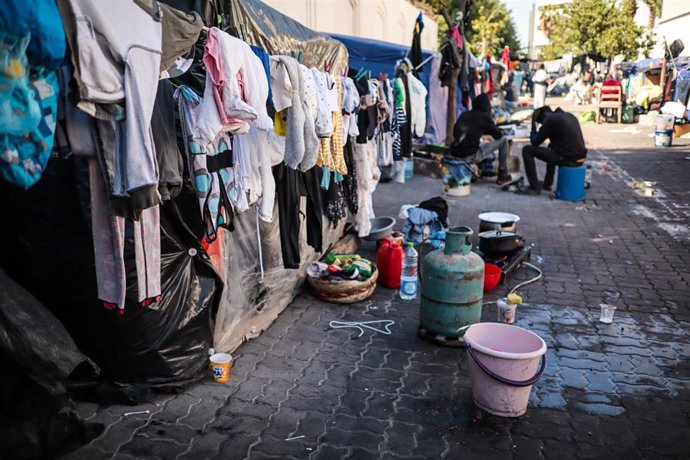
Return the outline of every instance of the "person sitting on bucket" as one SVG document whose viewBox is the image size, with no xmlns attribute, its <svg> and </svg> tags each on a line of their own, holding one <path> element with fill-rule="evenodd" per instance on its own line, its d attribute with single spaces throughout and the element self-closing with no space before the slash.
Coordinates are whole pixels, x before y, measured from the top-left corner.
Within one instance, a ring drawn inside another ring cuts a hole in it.
<svg viewBox="0 0 690 460">
<path fill-rule="evenodd" d="M 532 118 L 532 130 L 530 138 L 531 144 L 525 146 L 522 151 L 524 166 L 529 185 L 520 187 L 516 193 L 539 195 L 542 190 L 551 191 L 554 180 L 556 166 L 581 166 L 586 160 L 587 152 L 583 135 L 578 119 L 572 114 L 557 108 L 554 112 L 548 105 L 534 111 Z M 536 170 L 535 157 L 546 162 L 546 172 L 543 183 L 539 182 Z M 547 148 L 541 145 L 547 138 L 550 142 Z M 537 123 L 542 124 L 538 132 L 536 127 Z"/>
<path fill-rule="evenodd" d="M 454 139 L 450 146 L 450 153 L 453 157 L 460 158 L 466 161 L 473 161 L 477 163 L 491 157 L 493 152 L 498 150 L 498 159 L 499 163 L 497 184 L 502 185 L 511 182 L 511 177 L 508 173 L 507 166 L 507 159 L 509 152 L 508 140 L 503 135 L 494 122 L 491 115 L 491 105 L 488 95 L 483 93 L 475 97 L 472 103 L 472 110 L 462 113 L 455 124 L 453 131 Z M 484 134 L 494 137 L 493 141 L 481 143 L 481 138 Z"/>
</svg>

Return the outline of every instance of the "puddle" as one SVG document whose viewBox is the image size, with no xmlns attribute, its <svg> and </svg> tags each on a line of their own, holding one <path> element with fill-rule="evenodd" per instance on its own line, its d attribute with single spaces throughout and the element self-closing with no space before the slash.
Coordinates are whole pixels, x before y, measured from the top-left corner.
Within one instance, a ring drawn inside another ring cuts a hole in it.
<svg viewBox="0 0 690 460">
<path fill-rule="evenodd" d="M 659 223 L 658 226 L 664 230 L 672 236 L 676 237 L 679 236 L 690 236 L 690 229 L 687 225 L 664 223 Z"/>
</svg>

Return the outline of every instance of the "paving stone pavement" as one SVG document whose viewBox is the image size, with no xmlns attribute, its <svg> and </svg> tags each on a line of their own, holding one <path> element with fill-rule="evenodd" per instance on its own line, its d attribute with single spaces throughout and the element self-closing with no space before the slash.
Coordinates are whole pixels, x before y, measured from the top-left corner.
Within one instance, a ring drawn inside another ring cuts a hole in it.
<svg viewBox="0 0 690 460">
<path fill-rule="evenodd" d="M 532 261 L 544 269 L 544 279 L 521 290 L 527 304 L 518 309 L 516 324 L 538 333 L 547 343 L 549 364 L 543 379 L 534 386 L 527 413 L 516 420 L 491 416 L 472 406 L 467 363 L 463 350 L 436 346 L 417 338 L 418 302 L 402 302 L 395 291 L 379 287 L 370 300 L 349 306 L 329 304 L 302 293 L 261 336 L 239 347 L 229 384 L 198 383 L 179 395 L 159 395 L 152 403 L 135 406 L 76 404 L 81 416 L 108 426 L 103 435 L 64 459 L 268 459 L 273 458 L 348 459 L 489 459 L 580 458 L 585 459 L 690 458 L 690 301 L 690 235 L 676 229 L 689 225 L 686 153 L 680 149 L 664 153 L 645 146 L 648 136 L 632 141 L 609 126 L 585 127 L 595 171 L 592 186 L 584 203 L 555 201 L 547 196 L 523 197 L 499 191 L 490 182 L 474 184 L 470 198 L 449 198 L 451 222 L 478 228 L 477 214 L 484 210 L 507 210 L 521 215 L 519 230 L 534 247 Z M 374 197 L 377 214 L 395 216 L 400 205 L 419 201 L 440 194 L 440 181 L 417 176 L 407 184 L 380 184 Z M 330 320 L 369 320 L 394 319 L 391 335 L 328 328 Z M 628 182 L 654 176 L 661 195 L 649 198 L 638 196 Z M 504 295 L 511 286 L 534 275 L 524 268 L 485 299 L 489 301 Z M 605 301 L 619 306 L 612 325 L 598 323 L 598 305 Z M 484 306 L 483 320 L 495 320 L 495 305 Z M 634 145 L 617 149 L 615 136 Z M 124 417 L 123 413 L 148 409 L 150 413 Z M 362 252 L 372 254 L 373 246 L 366 242 Z"/>
</svg>

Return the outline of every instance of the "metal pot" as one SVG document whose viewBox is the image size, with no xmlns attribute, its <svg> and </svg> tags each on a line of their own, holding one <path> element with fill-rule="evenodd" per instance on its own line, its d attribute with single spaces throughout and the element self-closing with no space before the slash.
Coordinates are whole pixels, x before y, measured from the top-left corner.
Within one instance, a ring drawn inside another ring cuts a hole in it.
<svg viewBox="0 0 690 460">
<path fill-rule="evenodd" d="M 479 231 L 480 233 L 489 231 L 490 230 L 498 230 L 510 232 L 516 232 L 517 224 L 520 220 L 519 216 L 511 213 L 499 212 L 486 212 L 479 215 L 480 222 Z"/>
<path fill-rule="evenodd" d="M 509 254 L 524 246 L 524 239 L 516 233 L 498 230 L 490 230 L 490 231 L 479 233 L 480 240 L 479 247 L 482 253 L 487 254 Z"/>
</svg>

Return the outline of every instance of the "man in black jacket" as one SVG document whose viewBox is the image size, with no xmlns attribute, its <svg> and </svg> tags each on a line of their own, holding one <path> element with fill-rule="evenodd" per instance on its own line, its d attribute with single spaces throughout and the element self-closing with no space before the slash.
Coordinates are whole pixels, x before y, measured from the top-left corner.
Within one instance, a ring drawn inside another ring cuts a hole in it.
<svg viewBox="0 0 690 460">
<path fill-rule="evenodd" d="M 537 195 L 543 190 L 551 191 L 553 185 L 556 166 L 581 166 L 585 161 L 587 154 L 585 143 L 578 119 L 573 115 L 558 108 L 554 112 L 548 105 L 534 111 L 532 123 L 531 145 L 526 145 L 522 150 L 525 172 L 529 183 L 528 187 L 521 188 L 518 192 Z M 546 162 L 546 173 L 542 184 L 538 180 L 536 169 L 535 157 Z M 547 138 L 550 142 L 547 148 L 540 146 Z M 537 132 L 536 123 L 542 124 Z"/>
<path fill-rule="evenodd" d="M 463 113 L 458 119 L 453 130 L 454 139 L 450 147 L 450 152 L 452 156 L 468 161 L 480 162 L 490 157 L 493 152 L 498 150 L 499 164 L 497 184 L 502 185 L 510 182 L 511 178 L 507 170 L 507 159 L 509 151 L 508 141 L 492 120 L 490 100 L 486 94 L 482 93 L 473 100 L 472 110 Z M 490 142 L 480 143 L 483 135 L 491 135 L 495 140 Z"/>
</svg>

